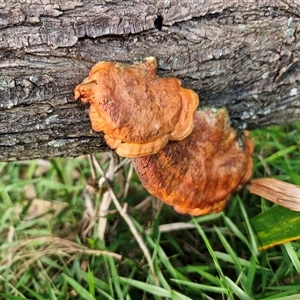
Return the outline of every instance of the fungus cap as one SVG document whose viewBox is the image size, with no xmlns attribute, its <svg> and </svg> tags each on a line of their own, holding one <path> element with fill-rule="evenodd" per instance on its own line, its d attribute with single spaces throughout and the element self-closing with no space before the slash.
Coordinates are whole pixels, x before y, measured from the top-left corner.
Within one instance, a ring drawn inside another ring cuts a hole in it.
<svg viewBox="0 0 300 300">
<path fill-rule="evenodd" d="M 187 213 L 193 216 L 219 212 L 224 208 L 232 193 L 238 186 L 247 183 L 252 174 L 252 158 L 253 146 L 246 131 L 240 136 L 231 126 L 226 109 L 204 109 L 195 113 L 195 125 L 191 134 L 183 140 L 176 142 L 171 142 L 162 150 L 154 155 L 131 159 L 135 170 L 145 188 L 153 195 L 168 204 L 173 206 L 178 213 Z"/>
<path fill-rule="evenodd" d="M 175 141 L 183 139 L 191 133 L 194 125 L 193 114 L 199 104 L 199 97 L 194 91 L 182 88 L 180 81 L 176 78 L 161 78 L 156 75 L 156 58 L 148 57 L 143 62 L 127 65 L 116 62 L 98 62 L 91 70 L 88 77 L 74 89 L 75 99 L 79 98 L 84 102 L 90 103 L 90 118 L 92 127 L 95 131 L 104 132 L 104 137 L 109 147 L 116 150 L 119 155 L 127 157 L 138 157 L 155 153 L 165 147 L 169 140 Z"/>
</svg>

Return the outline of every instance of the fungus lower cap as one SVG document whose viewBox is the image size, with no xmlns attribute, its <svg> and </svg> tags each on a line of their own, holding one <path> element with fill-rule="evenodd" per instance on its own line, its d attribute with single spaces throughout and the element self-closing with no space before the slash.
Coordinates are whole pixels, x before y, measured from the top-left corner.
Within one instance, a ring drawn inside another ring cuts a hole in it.
<svg viewBox="0 0 300 300">
<path fill-rule="evenodd" d="M 156 58 L 148 57 L 143 62 L 127 65 L 116 62 L 98 62 L 91 70 L 88 78 L 76 87 L 74 91 L 75 99 L 79 98 L 84 102 L 90 103 L 90 118 L 92 127 L 95 131 L 104 132 L 104 137 L 108 145 L 120 155 L 127 157 L 139 157 L 156 153 L 166 146 L 169 140 L 177 141 L 183 139 L 191 133 L 194 125 L 194 112 L 199 104 L 199 97 L 194 91 L 182 88 L 179 80 L 175 78 L 159 78 L 156 74 Z"/>
<path fill-rule="evenodd" d="M 162 150 L 154 155 L 137 158 L 133 158 L 132 162 L 137 174 L 145 188 L 153 195 L 168 204 L 173 206 L 178 213 L 187 213 L 194 216 L 221 211 L 229 200 L 233 191 L 240 185 L 245 185 L 252 175 L 252 159 L 253 145 L 246 131 L 241 137 L 231 126 L 226 109 L 204 109 L 195 113 L 195 125 L 191 134 L 183 140 L 176 142 L 171 142 Z"/>
</svg>

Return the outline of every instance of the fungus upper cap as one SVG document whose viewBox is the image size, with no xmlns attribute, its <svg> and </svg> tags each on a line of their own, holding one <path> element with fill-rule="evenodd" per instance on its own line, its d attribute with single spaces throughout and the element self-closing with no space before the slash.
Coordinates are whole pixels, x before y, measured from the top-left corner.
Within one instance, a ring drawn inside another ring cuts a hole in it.
<svg viewBox="0 0 300 300">
<path fill-rule="evenodd" d="M 183 140 L 176 142 L 171 142 L 162 150 L 154 155 L 131 159 L 135 170 L 145 188 L 153 195 L 168 204 L 173 206 L 178 213 L 187 213 L 191 215 L 199 215 L 218 212 L 222 210 L 230 198 L 233 191 L 240 185 L 246 184 L 252 174 L 252 159 L 253 145 L 246 131 L 240 136 L 231 126 L 226 109 L 204 109 L 195 113 L 195 125 L 191 134 Z"/>
<path fill-rule="evenodd" d="M 95 131 L 104 132 L 104 137 L 108 145 L 120 155 L 127 157 L 139 157 L 156 153 L 166 146 L 169 140 L 175 141 L 183 139 L 191 133 L 194 125 L 194 112 L 199 104 L 199 97 L 194 91 L 182 88 L 180 81 L 176 78 L 161 78 L 156 75 L 156 58 L 148 57 L 143 62 L 127 65 L 116 62 L 98 62 L 91 70 L 88 77 L 74 89 L 74 96 L 84 102 L 90 103 L 90 120 Z"/>
</svg>

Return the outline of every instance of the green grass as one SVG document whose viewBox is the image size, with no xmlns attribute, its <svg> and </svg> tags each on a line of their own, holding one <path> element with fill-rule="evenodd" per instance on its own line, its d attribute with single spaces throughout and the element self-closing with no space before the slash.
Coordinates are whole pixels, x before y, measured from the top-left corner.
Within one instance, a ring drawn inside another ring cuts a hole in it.
<svg viewBox="0 0 300 300">
<path fill-rule="evenodd" d="M 135 174 L 130 175 L 131 169 L 128 163 L 115 173 L 111 172 L 114 191 L 121 206 L 127 208 L 125 218 L 118 213 L 114 202 L 110 203 L 109 214 L 102 221 L 100 230 L 98 212 L 101 207 L 103 193 L 108 195 L 109 187 L 104 183 L 99 190 L 97 184 L 101 174 L 96 162 L 85 156 L 74 159 L 58 158 L 49 161 L 39 160 L 0 164 L 0 299 L 158 299 L 300 299 L 300 244 L 298 240 L 259 251 L 256 233 L 251 224 L 253 218 L 272 209 L 273 204 L 244 190 L 234 197 L 223 213 L 193 218 L 175 213 L 172 208 L 148 197 Z M 296 124 L 257 130 L 251 133 L 256 147 L 254 157 L 255 165 L 254 178 L 271 176 L 300 186 L 300 125 Z M 111 161 L 107 154 L 97 154 L 96 159 L 106 171 Z M 178 230 L 159 231 L 163 224 L 173 224 Z M 114 162 L 119 164 L 119 158 L 114 157 Z M 104 227 L 104 240 L 100 238 Z"/>
</svg>

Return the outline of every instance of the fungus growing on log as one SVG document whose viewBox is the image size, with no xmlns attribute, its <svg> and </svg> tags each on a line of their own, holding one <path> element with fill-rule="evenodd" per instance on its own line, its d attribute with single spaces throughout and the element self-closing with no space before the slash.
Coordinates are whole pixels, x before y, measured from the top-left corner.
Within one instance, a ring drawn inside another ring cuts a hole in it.
<svg viewBox="0 0 300 300">
<path fill-rule="evenodd" d="M 131 158 L 137 173 L 146 189 L 153 195 L 170 205 L 179 213 L 187 213 L 194 216 L 221 211 L 239 185 L 245 185 L 250 192 L 264 197 L 269 200 L 293 210 L 300 210 L 300 187 L 270 178 L 256 179 L 248 182 L 252 174 L 252 159 L 253 145 L 245 130 L 240 136 L 237 131 L 231 128 L 229 117 L 225 109 L 204 109 L 194 112 L 199 104 L 199 97 L 194 91 L 182 88 L 179 80 L 175 78 L 159 78 L 156 74 L 156 58 L 148 57 L 142 62 L 131 65 L 122 64 L 117 62 L 100 62 L 91 69 L 88 77 L 74 89 L 75 99 L 90 103 L 90 116 L 92 127 L 95 131 L 102 132 L 109 147 L 116 150 L 119 155 Z"/>
<path fill-rule="evenodd" d="M 219 212 L 224 208 L 232 193 L 238 186 L 246 184 L 252 175 L 252 159 L 253 145 L 246 131 L 240 136 L 237 131 L 231 128 L 228 114 L 225 109 L 204 109 L 195 112 L 195 125 L 191 134 L 183 140 L 176 142 L 171 142 L 162 150 L 156 154 L 132 159 L 133 165 L 143 185 L 150 193 L 173 207 L 178 213 L 187 213 L 193 216 Z"/>
<path fill-rule="evenodd" d="M 182 140 L 190 134 L 194 125 L 194 112 L 199 104 L 199 97 L 194 91 L 182 88 L 180 81 L 176 78 L 159 78 L 156 74 L 156 58 L 148 57 L 142 62 L 131 65 L 122 64 L 117 62 L 98 62 L 91 70 L 88 77 L 74 89 L 75 99 L 90 103 L 90 109 L 89 113 L 93 130 L 104 133 L 104 137 L 109 147 L 116 150 L 119 155 L 127 157 L 139 157 L 156 153 L 165 147 L 169 140 L 174 141 Z"/>
</svg>

